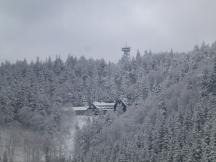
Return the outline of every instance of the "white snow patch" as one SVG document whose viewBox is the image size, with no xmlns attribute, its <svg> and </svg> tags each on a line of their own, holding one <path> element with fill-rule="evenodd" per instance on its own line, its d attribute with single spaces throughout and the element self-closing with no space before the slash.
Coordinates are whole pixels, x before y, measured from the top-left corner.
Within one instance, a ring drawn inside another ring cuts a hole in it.
<svg viewBox="0 0 216 162">
<path fill-rule="evenodd" d="M 68 158 L 70 155 L 72 159 L 73 158 L 75 146 L 75 139 L 76 133 L 78 129 L 82 129 L 87 123 L 92 121 L 93 117 L 89 116 L 75 116 L 75 119 L 73 125 L 71 127 L 70 133 L 70 137 L 67 142 L 68 152 L 67 154 Z"/>
</svg>

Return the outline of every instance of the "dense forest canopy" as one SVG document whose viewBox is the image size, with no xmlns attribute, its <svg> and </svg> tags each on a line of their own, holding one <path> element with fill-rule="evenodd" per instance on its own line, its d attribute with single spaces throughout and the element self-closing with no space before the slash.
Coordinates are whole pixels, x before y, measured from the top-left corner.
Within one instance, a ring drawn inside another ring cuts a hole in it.
<svg viewBox="0 0 216 162">
<path fill-rule="evenodd" d="M 118 63 L 108 63 L 102 59 L 94 60 L 83 57 L 77 58 L 70 55 L 64 62 L 59 56 L 53 60 L 49 58 L 45 61 L 37 61 L 29 63 L 25 60 L 14 63 L 6 62 L 2 63 L 0 67 L 0 124 L 2 128 L 10 126 L 30 131 L 36 132 L 42 136 L 40 140 L 42 141 L 46 140 L 47 145 L 43 146 L 46 160 L 50 162 L 51 156 L 62 158 L 65 154 L 54 154 L 53 147 L 62 136 L 67 134 L 68 127 L 68 123 L 65 122 L 67 117 L 60 109 L 65 105 L 81 106 L 86 99 L 90 104 L 94 101 L 103 101 L 110 102 L 120 98 L 126 98 L 128 102 L 129 108 L 127 112 L 119 116 L 114 113 L 109 113 L 104 116 L 98 118 L 78 132 L 76 141 L 75 154 L 76 161 L 108 161 L 113 162 L 122 159 L 127 159 L 130 161 L 169 161 L 212 162 L 216 157 L 216 123 L 215 119 L 216 71 L 216 42 L 209 46 L 203 43 L 200 47 L 196 46 L 191 52 L 185 53 L 176 53 L 172 51 L 159 53 L 153 53 L 149 50 L 141 54 L 139 50 L 134 58 L 128 55 L 123 55 Z"/>
<path fill-rule="evenodd" d="M 147 53 L 141 56 L 138 52 L 136 57 L 131 59 L 127 62 L 120 62 L 116 65 L 120 71 L 120 88 L 118 92 L 123 92 L 130 101 L 130 105 L 127 112 L 119 116 L 114 113 L 110 113 L 103 117 L 91 123 L 86 127 L 78 132 L 76 139 L 75 159 L 78 161 L 92 161 L 96 162 L 101 161 L 113 162 L 124 161 L 137 162 L 141 161 L 148 162 L 214 162 L 216 158 L 216 104 L 216 88 L 216 48 L 215 43 L 210 46 L 203 44 L 200 47 L 196 46 L 191 52 L 178 54 L 173 52 L 155 54 Z"/>
</svg>

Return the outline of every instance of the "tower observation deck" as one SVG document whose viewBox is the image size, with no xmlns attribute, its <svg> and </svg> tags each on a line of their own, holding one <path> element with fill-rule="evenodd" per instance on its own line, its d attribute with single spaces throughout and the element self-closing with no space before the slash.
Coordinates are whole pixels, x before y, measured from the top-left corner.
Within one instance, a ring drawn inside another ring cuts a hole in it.
<svg viewBox="0 0 216 162">
<path fill-rule="evenodd" d="M 130 50 L 131 48 L 126 45 L 126 46 L 122 48 L 122 50 L 125 55 L 129 55 L 130 54 Z"/>
</svg>

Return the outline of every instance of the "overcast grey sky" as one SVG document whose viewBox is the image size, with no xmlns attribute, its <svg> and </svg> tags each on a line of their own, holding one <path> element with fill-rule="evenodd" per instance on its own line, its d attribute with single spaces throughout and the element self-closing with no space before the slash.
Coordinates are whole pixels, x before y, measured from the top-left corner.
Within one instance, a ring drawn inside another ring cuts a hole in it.
<svg viewBox="0 0 216 162">
<path fill-rule="evenodd" d="M 132 54 L 135 54 L 138 48 L 142 51 L 150 49 L 154 52 L 170 50 L 172 47 L 174 51 L 187 51 L 193 48 L 194 44 L 199 44 L 203 41 L 210 43 L 216 40 L 216 0 L 0 0 L 0 62 L 6 59 L 13 60 L 26 58 L 29 60 L 34 59 L 38 56 L 44 58 L 48 56 L 54 56 L 59 55 L 65 58 L 68 54 L 76 56 L 83 56 L 98 58 L 104 58 L 115 62 L 121 55 L 121 47 L 127 42 L 133 49 Z"/>
</svg>

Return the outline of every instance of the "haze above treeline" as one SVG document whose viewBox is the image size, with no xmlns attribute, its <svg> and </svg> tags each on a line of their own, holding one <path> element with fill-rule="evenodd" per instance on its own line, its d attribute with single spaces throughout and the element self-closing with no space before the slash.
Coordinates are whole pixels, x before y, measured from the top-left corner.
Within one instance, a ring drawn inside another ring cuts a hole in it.
<svg viewBox="0 0 216 162">
<path fill-rule="evenodd" d="M 200 44 L 204 41 L 207 43 L 213 42 L 216 36 L 215 30 L 216 26 L 215 20 L 216 10 L 215 11 L 216 2 L 203 0 L 188 0 L 177 1 L 169 0 L 165 2 L 162 0 L 155 1 L 145 0 L 144 1 L 138 0 L 133 1 L 129 0 L 123 0 L 116 1 L 112 0 L 104 2 L 97 0 L 89 2 L 85 0 L 75 1 L 62 0 L 64 1 L 52 0 L 41 1 L 25 0 L 16 1 L 10 0 L 0 0 L 0 62 L 7 60 L 14 61 L 26 58 L 28 61 L 35 60 L 37 56 L 43 60 L 49 56 L 53 58 L 59 54 L 64 60 L 68 54 L 79 57 L 83 55 L 89 58 L 103 58 L 109 61 L 115 62 L 121 58 L 120 50 L 125 44 L 126 40 L 132 48 L 132 55 L 136 55 L 136 49 L 142 51 L 151 49 L 154 52 L 168 51 L 172 48 L 176 52 L 188 51 L 196 44 Z"/>
</svg>

